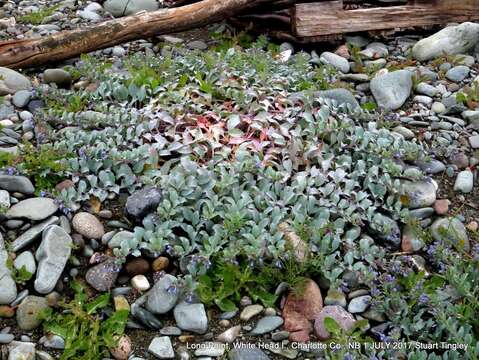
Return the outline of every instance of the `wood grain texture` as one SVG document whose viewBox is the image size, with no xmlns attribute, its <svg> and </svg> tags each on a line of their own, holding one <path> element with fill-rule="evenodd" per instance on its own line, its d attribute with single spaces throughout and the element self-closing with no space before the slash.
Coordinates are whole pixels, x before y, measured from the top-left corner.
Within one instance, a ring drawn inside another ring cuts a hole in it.
<svg viewBox="0 0 479 360">
<path fill-rule="evenodd" d="M 440 24 L 445 24 L 449 22 L 459 22 L 479 20 L 479 0 L 415 0 L 412 5 L 396 6 L 349 10 L 343 10 L 341 0 L 324 3 L 296 4 L 293 18 L 293 32 L 295 36 L 302 38 L 323 36 L 353 32 L 402 28 Z"/>
</svg>

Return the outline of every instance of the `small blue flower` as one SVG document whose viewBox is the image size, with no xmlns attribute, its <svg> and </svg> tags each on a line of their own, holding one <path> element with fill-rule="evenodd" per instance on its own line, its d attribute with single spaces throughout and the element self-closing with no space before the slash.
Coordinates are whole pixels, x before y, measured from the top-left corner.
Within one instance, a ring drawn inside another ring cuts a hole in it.
<svg viewBox="0 0 479 360">
<path fill-rule="evenodd" d="M 418 300 L 420 304 L 425 304 L 429 302 L 429 297 L 425 294 L 421 294 Z"/>
<path fill-rule="evenodd" d="M 86 158 L 86 153 L 84 148 L 80 148 L 78 151 L 78 155 L 83 158 Z"/>
<path fill-rule="evenodd" d="M 263 266 L 264 265 L 264 261 L 263 257 L 260 257 L 257 259 L 258 263 L 259 266 Z"/>
<path fill-rule="evenodd" d="M 41 133 L 42 134 L 37 135 L 37 142 L 41 144 L 45 143 L 47 139 L 47 136 L 45 134 Z"/>
<path fill-rule="evenodd" d="M 390 338 L 386 335 L 382 333 L 379 333 L 379 335 L 380 341 L 388 343 L 389 341 L 390 343 Z"/>
<path fill-rule="evenodd" d="M 385 281 L 390 282 L 390 283 L 395 281 L 396 279 L 393 275 L 387 274 L 385 277 Z"/>
<path fill-rule="evenodd" d="M 172 246 L 168 244 L 166 245 L 165 246 L 165 251 L 168 255 L 172 256 L 174 252 L 173 250 L 174 250 Z"/>
<path fill-rule="evenodd" d="M 439 246 L 438 242 L 435 242 L 429 246 L 427 250 L 427 254 L 431 256 L 434 255 L 437 250 L 438 244 Z"/>
<path fill-rule="evenodd" d="M 394 263 L 391 268 L 391 271 L 394 273 L 399 273 L 401 272 L 401 268 L 399 264 L 398 263 Z"/>
<path fill-rule="evenodd" d="M 194 302 L 194 295 L 191 293 L 189 293 L 185 298 L 185 302 L 189 303 L 190 304 Z"/>
<path fill-rule="evenodd" d="M 6 171 L 7 175 L 11 176 L 16 175 L 18 174 L 18 170 L 14 167 L 10 167 L 6 169 Z"/>
<path fill-rule="evenodd" d="M 170 294 L 176 294 L 178 290 L 176 284 L 172 284 L 165 290 Z"/>
</svg>

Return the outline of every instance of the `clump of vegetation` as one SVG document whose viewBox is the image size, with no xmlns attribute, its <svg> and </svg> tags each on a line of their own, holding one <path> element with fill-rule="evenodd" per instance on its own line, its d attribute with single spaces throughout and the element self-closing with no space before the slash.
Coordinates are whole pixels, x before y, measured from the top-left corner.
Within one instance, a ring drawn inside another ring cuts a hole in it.
<svg viewBox="0 0 479 360">
<path fill-rule="evenodd" d="M 456 94 L 456 101 L 463 104 L 467 106 L 472 110 L 473 110 L 479 107 L 479 83 L 475 82 L 474 84 L 464 87 L 461 91 Z"/>
<path fill-rule="evenodd" d="M 405 338 L 424 343 L 437 343 L 446 342 L 452 344 L 463 344 L 468 346 L 467 351 L 450 349 L 444 352 L 444 358 L 448 355 L 453 357 L 460 353 L 468 359 L 477 359 L 479 355 L 479 306 L 477 302 L 479 291 L 477 284 L 479 280 L 479 244 L 474 246 L 471 254 L 459 252 L 446 240 L 442 242 L 433 241 L 430 231 L 421 230 L 417 233 L 427 245 L 425 251 L 429 265 L 428 270 L 412 256 L 401 256 L 391 259 L 387 267 L 388 271 L 381 276 L 378 289 L 372 289 L 375 296 L 373 303 L 377 310 L 384 312 L 392 324 L 381 335 L 384 341 L 397 341 Z M 414 352 L 417 358 L 428 359 L 426 350 L 419 350 Z"/>
<path fill-rule="evenodd" d="M 434 67 L 438 69 L 444 64 L 447 63 L 452 65 L 453 66 L 461 65 L 464 60 L 464 56 L 462 55 L 453 55 L 445 52 L 440 56 L 431 61 L 430 64 Z"/>
<path fill-rule="evenodd" d="M 16 269 L 14 266 L 14 262 L 12 258 L 8 257 L 6 264 L 7 268 L 10 270 L 10 274 L 16 283 L 24 285 L 27 282 L 32 278 L 33 274 L 28 271 L 24 265 L 20 269 Z"/>
<path fill-rule="evenodd" d="M 7 173 L 11 175 L 19 174 L 23 174 L 34 179 L 36 186 L 36 194 L 38 195 L 45 191 L 50 192 L 54 189 L 55 185 L 65 178 L 61 175 L 66 168 L 64 160 L 70 157 L 69 153 L 56 149 L 51 144 L 44 144 L 36 147 L 29 142 L 25 142 L 22 147 L 20 153 L 16 155 L 5 152 L 0 152 L 0 168 L 6 169 Z"/>
<path fill-rule="evenodd" d="M 361 359 L 364 358 L 370 359 L 376 357 L 372 357 L 365 355 L 373 351 L 368 350 L 366 346 L 373 343 L 374 339 L 366 335 L 365 332 L 369 327 L 368 320 L 364 319 L 356 321 L 350 330 L 346 331 L 331 317 L 326 317 L 324 320 L 324 328 L 330 333 L 330 338 L 324 342 L 330 345 L 325 352 L 325 358 L 329 360 Z M 360 347 L 353 350 L 349 349 L 351 344 L 358 344 Z M 355 357 L 351 357 L 353 353 Z"/>
<path fill-rule="evenodd" d="M 59 360 L 77 359 L 75 360 L 96 360 L 102 358 L 109 357 L 108 349 L 114 348 L 118 343 L 119 338 L 124 332 L 129 315 L 129 310 L 121 310 L 115 311 L 108 316 L 101 312 L 110 305 L 110 294 L 108 293 L 101 295 L 90 301 L 86 293 L 84 286 L 77 282 L 72 282 L 72 288 L 74 291 L 74 297 L 72 301 L 59 304 L 64 312 L 58 313 L 49 307 L 42 315 L 44 330 L 48 333 L 54 334 L 62 337 L 65 341 L 65 348 Z"/>
<path fill-rule="evenodd" d="M 58 115 L 56 116 L 63 114 L 64 112 L 71 113 L 77 113 L 86 110 L 89 102 L 88 97 L 84 94 L 73 94 L 65 95 L 61 98 L 58 97 L 56 93 L 52 93 L 51 96 L 46 96 L 45 98 L 47 106 L 53 114 Z"/>
<path fill-rule="evenodd" d="M 199 276 L 196 290 L 203 303 L 210 304 L 214 303 L 223 311 L 231 311 L 236 310 L 240 300 L 243 295 L 247 295 L 255 301 L 261 301 L 264 306 L 273 306 L 277 297 L 270 293 L 271 282 L 266 278 L 257 274 L 255 269 L 247 264 L 243 261 L 237 264 L 223 262 L 220 260 L 214 262 L 213 266 L 206 274 Z"/>
<path fill-rule="evenodd" d="M 15 161 L 15 156 L 12 154 L 4 151 L 0 151 L 0 168 L 5 168 L 9 167 L 13 165 Z"/>
<path fill-rule="evenodd" d="M 419 84 L 427 81 L 428 77 L 425 75 L 421 74 L 419 70 L 417 70 L 412 76 L 413 89 L 415 90 Z"/>
<path fill-rule="evenodd" d="M 356 46 L 349 43 L 347 45 L 348 51 L 355 66 L 355 70 L 359 73 L 361 73 L 365 72 L 365 67 L 360 53 L 361 49 L 357 46 Z"/>
<path fill-rule="evenodd" d="M 291 250 L 290 252 L 286 252 L 286 256 L 282 256 L 269 266 L 265 266 L 261 268 L 260 276 L 270 283 L 273 286 L 282 283 L 288 285 L 289 289 L 298 295 L 301 295 L 309 278 L 315 279 L 324 278 L 327 267 L 328 264 L 325 264 L 325 258 L 320 254 L 311 254 L 301 261 L 298 261 Z"/>
<path fill-rule="evenodd" d="M 20 17 L 19 21 L 22 23 L 27 24 L 38 25 L 43 23 L 44 19 L 50 16 L 56 11 L 60 8 L 60 5 L 54 5 L 54 6 L 43 8 L 37 11 L 32 12 L 24 15 Z"/>
<path fill-rule="evenodd" d="M 6 166 L 10 166 L 15 172 L 24 174 L 33 178 L 35 180 L 37 195 L 42 191 L 51 191 L 55 186 L 59 182 L 63 179 L 62 172 L 66 169 L 64 161 L 70 155 L 62 151 L 55 149 L 49 144 L 44 144 L 36 147 L 27 141 L 24 145 L 20 154 L 16 156 L 6 156 L 3 160 Z"/>
</svg>

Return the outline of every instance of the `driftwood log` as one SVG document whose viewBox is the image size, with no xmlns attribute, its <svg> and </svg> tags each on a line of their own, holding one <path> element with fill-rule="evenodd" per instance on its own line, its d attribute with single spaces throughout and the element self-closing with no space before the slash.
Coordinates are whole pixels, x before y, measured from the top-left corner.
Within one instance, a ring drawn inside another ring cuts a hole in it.
<svg viewBox="0 0 479 360">
<path fill-rule="evenodd" d="M 51 62 L 63 60 L 96 50 L 109 47 L 126 42 L 158 35 L 177 32 L 187 30 L 225 19 L 231 16 L 255 7 L 276 2 L 275 0 L 203 0 L 195 3 L 174 8 L 162 9 L 153 12 L 141 13 L 135 15 L 112 20 L 84 28 L 68 31 L 64 31 L 45 37 L 0 42 L 0 66 L 12 68 L 26 68 L 38 66 Z M 288 3 L 290 1 L 281 0 L 280 2 Z"/>
<path fill-rule="evenodd" d="M 318 2 L 307 4 L 298 4 L 294 5 L 293 26 L 293 34 L 299 38 L 306 39 L 313 42 L 324 36 L 344 33 L 377 30 L 446 24 L 450 22 L 462 22 L 479 20 L 479 0 L 409 0 L 407 5 L 382 7 L 364 8 L 349 10 L 344 10 L 344 0 L 333 0 L 326 2 Z"/>
</svg>

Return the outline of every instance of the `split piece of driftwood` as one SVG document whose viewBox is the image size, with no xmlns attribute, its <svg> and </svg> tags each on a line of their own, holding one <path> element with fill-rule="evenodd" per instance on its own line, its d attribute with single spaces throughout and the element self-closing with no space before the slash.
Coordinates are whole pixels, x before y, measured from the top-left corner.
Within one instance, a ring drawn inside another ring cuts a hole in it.
<svg viewBox="0 0 479 360">
<path fill-rule="evenodd" d="M 293 21 L 293 35 L 304 41 L 316 41 L 325 36 L 355 32 L 392 29 L 444 24 L 451 22 L 459 22 L 479 20 L 479 0 L 421 0 L 409 1 L 408 5 L 366 8 L 351 10 L 344 10 L 343 0 L 334 1 L 320 2 L 305 4 L 296 4 L 294 8 Z"/>
</svg>

